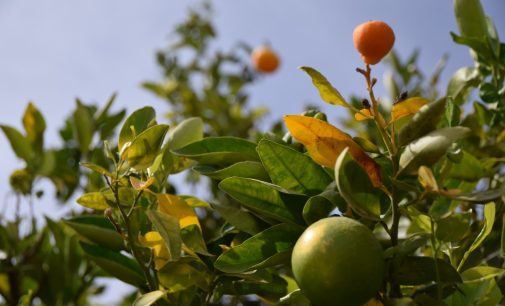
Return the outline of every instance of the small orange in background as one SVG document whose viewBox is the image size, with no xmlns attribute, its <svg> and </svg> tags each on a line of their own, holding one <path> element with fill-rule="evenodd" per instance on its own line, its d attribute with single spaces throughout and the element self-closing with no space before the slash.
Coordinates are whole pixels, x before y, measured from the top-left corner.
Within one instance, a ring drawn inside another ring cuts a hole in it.
<svg viewBox="0 0 505 306">
<path fill-rule="evenodd" d="M 271 73 L 276 71 L 280 64 L 280 60 L 278 56 L 272 49 L 267 46 L 261 46 L 254 49 L 251 55 L 252 62 L 256 70 L 263 73 Z"/>
<path fill-rule="evenodd" d="M 377 64 L 392 48 L 394 44 L 395 38 L 394 32 L 389 25 L 382 21 L 368 21 L 357 26 L 353 32 L 353 39 L 355 47 L 360 54 L 364 62 L 371 65 Z"/>
</svg>

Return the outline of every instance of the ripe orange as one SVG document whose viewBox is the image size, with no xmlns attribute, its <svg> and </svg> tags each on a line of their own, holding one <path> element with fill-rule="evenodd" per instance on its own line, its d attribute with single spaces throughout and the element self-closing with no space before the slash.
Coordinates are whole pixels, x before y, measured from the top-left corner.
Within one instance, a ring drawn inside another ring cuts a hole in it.
<svg viewBox="0 0 505 306">
<path fill-rule="evenodd" d="M 382 21 L 368 21 L 357 26 L 353 32 L 353 39 L 355 47 L 360 54 L 364 62 L 371 65 L 377 64 L 392 48 L 395 40 L 395 36 L 393 31 L 389 25 Z"/>
<path fill-rule="evenodd" d="M 300 237 L 296 243 L 292 253 L 292 268 L 294 276 L 301 290 L 314 306 L 330 306 L 334 305 L 361 306 L 376 295 L 382 285 L 385 269 L 385 265 L 382 253 L 382 248 L 371 231 L 367 227 L 355 220 L 345 217 L 332 217 L 319 220 L 308 227 Z"/>
<path fill-rule="evenodd" d="M 261 46 L 254 49 L 251 55 L 252 62 L 256 70 L 263 73 L 271 73 L 275 71 L 278 67 L 280 63 L 280 60 L 277 54 L 270 48 L 266 46 Z"/>
</svg>

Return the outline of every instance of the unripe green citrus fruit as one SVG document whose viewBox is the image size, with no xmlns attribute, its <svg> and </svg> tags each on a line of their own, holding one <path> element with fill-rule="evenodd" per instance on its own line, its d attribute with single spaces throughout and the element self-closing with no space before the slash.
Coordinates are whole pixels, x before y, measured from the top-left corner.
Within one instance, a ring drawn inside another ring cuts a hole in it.
<svg viewBox="0 0 505 306">
<path fill-rule="evenodd" d="M 367 227 L 355 220 L 344 217 L 330 217 L 318 221 L 309 226 L 300 237 L 295 245 L 292 255 L 292 268 L 294 276 L 300 288 L 306 297 L 316 306 L 333 306 L 337 305 L 352 306 L 362 305 L 375 296 L 381 287 L 384 278 L 385 266 L 381 246 L 372 233 Z"/>
</svg>

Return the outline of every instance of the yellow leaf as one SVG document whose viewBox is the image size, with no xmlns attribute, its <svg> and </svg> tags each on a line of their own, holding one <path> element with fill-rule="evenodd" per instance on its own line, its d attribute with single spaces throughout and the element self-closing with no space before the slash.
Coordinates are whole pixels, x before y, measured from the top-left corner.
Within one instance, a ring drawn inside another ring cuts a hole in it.
<svg viewBox="0 0 505 306">
<path fill-rule="evenodd" d="M 156 231 L 150 231 L 143 236 L 139 234 L 139 240 L 142 245 L 149 248 L 153 251 L 155 266 L 157 270 L 161 269 L 170 259 L 170 255 L 168 251 L 167 247 L 160 234 Z"/>
<path fill-rule="evenodd" d="M 157 197 L 159 205 L 159 211 L 163 212 L 176 218 L 179 220 L 179 224 L 181 229 L 187 226 L 195 224 L 200 227 L 199 221 L 197 216 L 195 212 L 184 200 L 179 197 L 175 195 L 165 194 L 158 194 Z"/>
<path fill-rule="evenodd" d="M 349 105 L 342 96 L 337 89 L 333 87 L 329 81 L 319 72 L 313 68 L 304 66 L 300 67 L 300 69 L 307 73 L 311 78 L 314 85 L 318 90 L 322 99 L 326 102 L 330 104 L 337 105 L 341 105 L 349 108 Z"/>
<path fill-rule="evenodd" d="M 392 109 L 391 114 L 391 123 L 392 123 L 404 117 L 417 113 L 421 107 L 429 102 L 428 100 L 420 97 L 413 97 L 400 102 L 395 104 Z"/>
<path fill-rule="evenodd" d="M 418 171 L 418 179 L 419 181 L 426 191 L 431 192 L 435 192 L 439 190 L 438 185 L 431 169 L 425 166 L 421 166 Z"/>
<path fill-rule="evenodd" d="M 133 188 L 138 191 L 140 190 L 144 190 L 150 187 L 156 181 L 154 177 L 150 177 L 147 181 L 144 182 L 140 180 L 133 176 L 130 176 L 130 182 Z"/>
<path fill-rule="evenodd" d="M 349 152 L 353 158 L 368 174 L 374 186 L 378 187 L 382 185 L 380 174 L 380 168 L 371 157 L 366 154 L 356 142 L 347 134 L 327 122 L 310 117 L 298 115 L 288 115 L 284 117 L 285 123 L 292 136 L 306 147 L 310 155 L 315 162 L 319 164 L 330 168 L 334 168 L 336 159 L 345 148 L 349 146 Z"/>
<path fill-rule="evenodd" d="M 362 109 L 354 115 L 356 120 L 359 121 L 367 120 L 368 119 L 372 119 L 373 117 L 371 113 L 370 109 L 369 109 L 363 108 L 365 109 Z"/>
</svg>

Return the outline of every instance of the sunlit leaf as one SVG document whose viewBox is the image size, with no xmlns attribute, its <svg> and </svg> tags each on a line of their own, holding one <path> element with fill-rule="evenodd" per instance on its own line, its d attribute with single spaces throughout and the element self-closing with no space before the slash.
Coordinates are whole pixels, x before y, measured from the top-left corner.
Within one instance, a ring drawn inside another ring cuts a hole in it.
<svg viewBox="0 0 505 306">
<path fill-rule="evenodd" d="M 176 150 L 196 141 L 203 139 L 203 132 L 204 127 L 202 119 L 196 117 L 186 119 L 177 125 L 169 131 L 167 142 L 167 147 L 171 150 Z"/>
<path fill-rule="evenodd" d="M 495 218 L 495 203 L 491 202 L 484 206 L 484 213 L 483 226 L 480 232 L 472 244 L 464 254 L 463 257 L 458 266 L 458 272 L 462 269 L 466 261 L 473 251 L 475 251 L 482 243 L 491 232 L 492 230 Z"/>
<path fill-rule="evenodd" d="M 105 196 L 100 192 L 89 192 L 91 193 L 86 193 L 78 198 L 76 201 L 79 204 L 85 207 L 98 210 L 104 210 L 108 208 L 107 200 Z"/>
<path fill-rule="evenodd" d="M 135 137 L 128 148 L 125 153 L 129 165 L 137 170 L 144 170 L 152 165 L 160 150 L 165 136 L 168 130 L 168 125 L 161 124 L 150 127 Z"/>
<path fill-rule="evenodd" d="M 327 79 L 319 72 L 313 68 L 304 66 L 300 67 L 300 69 L 306 72 L 311 78 L 314 85 L 318 90 L 322 99 L 329 104 L 340 105 L 347 107 L 349 107 L 349 105 L 342 96 L 337 89 L 333 87 Z"/>
<path fill-rule="evenodd" d="M 333 126 L 323 121 L 314 118 L 297 115 L 286 115 L 284 120 L 288 129 L 295 139 L 304 144 L 313 160 L 321 165 L 334 169 L 336 159 L 345 148 L 349 146 L 349 152 L 353 158 L 365 171 L 370 177 L 374 186 L 378 187 L 382 185 L 380 174 L 380 169 L 376 162 L 364 152 L 358 144 L 354 142 L 350 136 Z"/>
<path fill-rule="evenodd" d="M 218 269 L 224 272 L 231 273 L 239 273 L 263 267 L 272 266 L 289 260 L 291 251 L 302 231 L 287 224 L 279 224 L 273 226 L 266 230 L 246 240 L 241 244 L 232 248 L 219 256 L 213 265 Z"/>
<path fill-rule="evenodd" d="M 446 154 L 447 151 L 454 142 L 463 138 L 469 134 L 470 129 L 465 127 L 451 127 L 437 130 L 426 135 L 409 144 L 401 155 L 399 160 L 400 172 L 412 174 L 417 172 L 419 167 L 423 165 L 430 166 L 437 162 L 442 157 Z"/>
<path fill-rule="evenodd" d="M 150 123 L 155 119 L 155 110 L 151 107 L 147 106 L 147 107 L 142 108 L 135 111 L 127 118 L 122 127 L 119 136 L 118 147 L 120 153 L 127 142 L 131 142 L 136 136 L 148 128 Z"/>
<path fill-rule="evenodd" d="M 149 231 L 143 235 L 139 235 L 139 242 L 145 247 L 152 249 L 155 266 L 157 270 L 161 269 L 165 264 L 171 260 L 171 255 L 163 238 L 159 232 L 155 231 Z"/>
<path fill-rule="evenodd" d="M 373 116 L 370 110 L 371 109 L 365 108 L 363 109 L 362 109 L 358 112 L 354 114 L 354 116 L 357 121 L 361 121 L 369 119 L 373 119 Z"/>
<path fill-rule="evenodd" d="M 398 103 L 394 104 L 391 113 L 391 122 L 395 122 L 400 119 L 407 116 L 412 115 L 418 112 L 420 108 L 429 102 L 428 100 L 420 97 L 412 97 Z"/>
<path fill-rule="evenodd" d="M 170 292 L 177 292 L 192 287 L 197 287 L 202 289 L 205 291 L 209 291 L 209 286 L 211 282 L 210 278 L 210 274 L 207 270 L 205 264 L 190 257 L 184 257 L 177 261 L 168 262 L 158 273 L 159 283 Z M 190 305 L 188 304 L 180 304 L 183 305 Z"/>
<path fill-rule="evenodd" d="M 181 229 L 187 226 L 192 225 L 196 225 L 200 228 L 200 224 L 197 216 L 195 212 L 184 200 L 179 197 L 175 195 L 165 194 L 158 194 L 157 197 L 158 201 L 158 205 L 159 211 L 174 217 L 179 220 L 179 225 Z"/>
<path fill-rule="evenodd" d="M 135 306 L 149 306 L 154 304 L 166 294 L 165 292 L 160 290 L 156 290 L 156 291 L 149 292 L 142 295 L 135 299 L 135 300 L 132 305 Z"/>
<path fill-rule="evenodd" d="M 112 177 L 113 175 L 106 169 L 99 165 L 93 163 L 85 162 L 81 162 L 80 165 L 89 169 L 100 174 L 108 176 L 108 177 Z"/>
<path fill-rule="evenodd" d="M 470 268 L 461 273 L 461 275 L 465 283 L 479 282 L 493 278 L 502 276 L 505 272 L 505 269 L 489 266 L 476 266 L 471 268 Z"/>
<path fill-rule="evenodd" d="M 430 192 L 434 191 L 438 191 L 438 185 L 436 180 L 431 169 L 425 166 L 421 166 L 418 171 L 418 179 L 421 184 L 426 191 Z"/>
<path fill-rule="evenodd" d="M 40 111 L 30 102 L 25 110 L 23 117 L 23 125 L 26 132 L 26 136 L 30 142 L 38 149 L 42 149 L 43 143 L 43 138 L 44 132 L 46 128 L 46 123 L 44 118 Z"/>
</svg>

